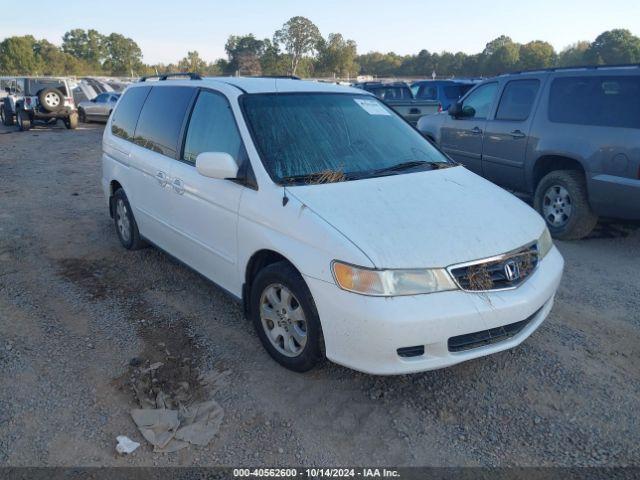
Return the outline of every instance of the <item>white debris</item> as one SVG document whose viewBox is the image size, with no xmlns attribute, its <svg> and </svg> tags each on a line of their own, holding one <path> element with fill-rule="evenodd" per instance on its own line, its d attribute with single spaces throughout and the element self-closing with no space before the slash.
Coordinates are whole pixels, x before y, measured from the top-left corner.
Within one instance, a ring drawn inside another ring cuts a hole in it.
<svg viewBox="0 0 640 480">
<path fill-rule="evenodd" d="M 121 454 L 129 454 L 136 450 L 140 445 L 140 443 L 133 441 L 125 436 L 118 436 L 117 439 L 118 443 L 116 447 L 116 451 Z"/>
</svg>

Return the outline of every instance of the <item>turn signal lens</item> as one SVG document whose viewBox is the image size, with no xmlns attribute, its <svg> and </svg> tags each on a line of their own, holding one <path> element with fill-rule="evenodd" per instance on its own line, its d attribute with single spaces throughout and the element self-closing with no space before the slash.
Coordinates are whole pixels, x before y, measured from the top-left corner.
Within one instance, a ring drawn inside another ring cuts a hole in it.
<svg viewBox="0 0 640 480">
<path fill-rule="evenodd" d="M 539 257 L 540 260 L 545 257 L 551 249 L 553 247 L 553 243 L 551 235 L 547 227 L 537 241 L 537 245 Z"/>
<path fill-rule="evenodd" d="M 423 294 L 456 289 L 457 287 L 445 269 L 413 269 L 391 270 L 376 270 L 347 264 L 335 260 L 332 264 L 332 269 L 336 283 L 342 289 L 365 295 L 378 296 L 395 296 Z"/>
</svg>

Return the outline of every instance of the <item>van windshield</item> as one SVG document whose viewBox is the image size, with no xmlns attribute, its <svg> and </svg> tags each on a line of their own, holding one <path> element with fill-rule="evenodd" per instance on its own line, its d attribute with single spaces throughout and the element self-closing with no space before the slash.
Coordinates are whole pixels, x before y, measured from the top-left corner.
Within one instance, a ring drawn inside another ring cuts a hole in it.
<svg viewBox="0 0 640 480">
<path fill-rule="evenodd" d="M 312 93 L 251 94 L 243 96 L 243 110 L 255 144 L 261 156 L 263 164 L 273 179 L 279 184 L 314 183 L 327 183 L 335 181 L 352 180 L 452 166 L 451 162 L 394 112 L 373 96 L 367 95 Z"/>
</svg>

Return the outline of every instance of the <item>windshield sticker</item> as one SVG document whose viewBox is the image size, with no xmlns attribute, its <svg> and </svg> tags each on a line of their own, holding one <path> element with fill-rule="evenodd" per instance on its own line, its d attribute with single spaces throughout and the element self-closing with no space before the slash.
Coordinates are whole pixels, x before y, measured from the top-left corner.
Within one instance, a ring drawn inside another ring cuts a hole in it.
<svg viewBox="0 0 640 480">
<path fill-rule="evenodd" d="M 362 99 L 358 98 L 353 100 L 370 115 L 385 115 L 390 116 L 390 114 L 378 101 L 370 99 Z"/>
</svg>

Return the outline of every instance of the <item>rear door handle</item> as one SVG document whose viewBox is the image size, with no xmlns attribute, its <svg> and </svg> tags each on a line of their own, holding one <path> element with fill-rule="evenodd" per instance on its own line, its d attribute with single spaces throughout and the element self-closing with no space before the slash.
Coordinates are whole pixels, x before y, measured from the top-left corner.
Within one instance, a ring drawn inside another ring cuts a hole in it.
<svg viewBox="0 0 640 480">
<path fill-rule="evenodd" d="M 168 177 L 166 173 L 162 171 L 158 171 L 156 174 L 156 178 L 161 187 L 165 187 L 169 181 Z"/>
<path fill-rule="evenodd" d="M 523 138 L 526 136 L 522 131 L 517 129 L 509 133 L 514 139 Z"/>
<path fill-rule="evenodd" d="M 173 189 L 177 194 L 181 195 L 185 192 L 184 184 L 182 180 L 178 178 L 177 178 L 173 180 L 172 185 Z"/>
<path fill-rule="evenodd" d="M 479 135 L 482 134 L 482 130 L 478 127 L 476 125 L 471 131 L 471 133 L 475 135 Z"/>
</svg>

